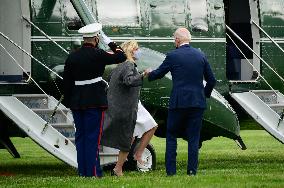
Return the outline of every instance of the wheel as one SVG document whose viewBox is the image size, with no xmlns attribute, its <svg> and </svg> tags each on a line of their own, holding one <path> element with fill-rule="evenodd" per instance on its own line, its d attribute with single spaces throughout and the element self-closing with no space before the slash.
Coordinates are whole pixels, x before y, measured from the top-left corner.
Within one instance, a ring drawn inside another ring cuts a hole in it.
<svg viewBox="0 0 284 188">
<path fill-rule="evenodd" d="M 135 161 L 133 157 L 136 146 L 139 144 L 139 140 L 137 138 L 132 145 L 132 147 L 129 153 L 127 162 L 124 164 L 124 168 L 128 170 L 137 170 L 143 172 L 145 172 L 151 170 L 155 170 L 156 168 L 156 154 L 153 145 L 149 144 L 147 146 L 144 151 L 142 155 L 142 160 L 146 162 L 145 163 L 143 166 L 141 165 L 136 161 Z"/>
</svg>

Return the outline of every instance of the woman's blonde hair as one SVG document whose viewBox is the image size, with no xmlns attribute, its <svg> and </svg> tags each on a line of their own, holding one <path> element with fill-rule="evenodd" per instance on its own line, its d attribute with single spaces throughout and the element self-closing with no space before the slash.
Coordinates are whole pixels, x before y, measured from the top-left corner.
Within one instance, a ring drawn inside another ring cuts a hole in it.
<svg viewBox="0 0 284 188">
<path fill-rule="evenodd" d="M 138 44 L 137 41 L 133 40 L 128 40 L 130 41 L 125 41 L 125 42 L 121 44 L 121 47 L 124 51 L 126 55 L 127 59 L 128 60 L 134 62 L 135 60 L 133 58 L 133 51 L 138 48 Z"/>
</svg>

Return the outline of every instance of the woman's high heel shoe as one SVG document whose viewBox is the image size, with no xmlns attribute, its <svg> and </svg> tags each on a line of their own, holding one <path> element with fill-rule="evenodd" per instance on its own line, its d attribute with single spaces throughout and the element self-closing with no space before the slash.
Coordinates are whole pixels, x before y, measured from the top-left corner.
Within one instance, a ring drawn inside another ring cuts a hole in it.
<svg viewBox="0 0 284 188">
<path fill-rule="evenodd" d="M 142 161 L 144 162 L 142 163 L 141 164 L 138 160 L 137 163 L 137 169 L 142 172 L 148 172 L 150 170 L 148 166 L 147 167 L 147 162 Z"/>
<path fill-rule="evenodd" d="M 113 169 L 111 172 L 111 176 L 117 176 L 118 177 L 123 176 L 123 173 L 119 174 Z"/>
</svg>

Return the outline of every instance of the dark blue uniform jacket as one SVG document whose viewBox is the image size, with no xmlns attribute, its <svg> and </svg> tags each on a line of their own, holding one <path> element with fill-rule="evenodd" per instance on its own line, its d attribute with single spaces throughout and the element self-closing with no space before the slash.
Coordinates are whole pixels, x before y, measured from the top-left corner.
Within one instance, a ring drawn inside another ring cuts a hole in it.
<svg viewBox="0 0 284 188">
<path fill-rule="evenodd" d="M 113 54 L 108 53 L 103 50 L 93 46 L 92 44 L 86 43 L 77 51 L 74 52 L 69 55 L 65 63 L 63 79 L 64 87 L 64 96 L 65 100 L 64 104 L 68 107 L 72 109 L 84 109 L 89 108 L 98 107 L 107 108 L 107 100 L 106 85 L 102 80 L 96 83 L 85 85 L 81 85 L 79 86 L 75 85 L 75 81 L 79 81 L 90 80 L 98 77 L 102 77 L 106 65 L 120 63 L 125 61 L 126 57 L 123 50 L 116 50 L 121 48 L 114 43 L 112 41 L 109 45 L 112 50 L 115 53 Z"/>
</svg>

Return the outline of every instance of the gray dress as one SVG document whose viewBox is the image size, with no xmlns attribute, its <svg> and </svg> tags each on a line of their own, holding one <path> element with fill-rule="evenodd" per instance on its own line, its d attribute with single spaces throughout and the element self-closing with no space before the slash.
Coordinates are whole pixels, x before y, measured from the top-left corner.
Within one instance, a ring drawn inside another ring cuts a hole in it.
<svg viewBox="0 0 284 188">
<path fill-rule="evenodd" d="M 127 60 L 126 62 L 119 64 L 112 72 L 110 76 L 110 81 L 107 95 L 108 103 L 108 107 L 105 118 L 104 123 L 103 134 L 101 142 L 101 145 L 119 149 L 119 150 L 127 152 L 130 150 L 131 144 L 132 139 L 137 117 L 138 102 L 139 98 L 139 94 L 143 79 L 142 75 L 138 71 L 135 64 Z"/>
</svg>

